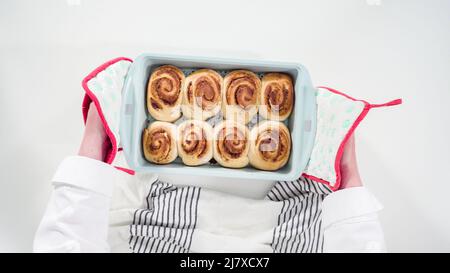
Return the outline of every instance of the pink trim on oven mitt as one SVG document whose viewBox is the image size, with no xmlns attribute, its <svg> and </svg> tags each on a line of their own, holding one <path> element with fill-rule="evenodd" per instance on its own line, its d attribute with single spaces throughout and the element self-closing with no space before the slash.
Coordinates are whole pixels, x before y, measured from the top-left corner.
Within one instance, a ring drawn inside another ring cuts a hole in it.
<svg viewBox="0 0 450 273">
<path fill-rule="evenodd" d="M 88 113 L 89 106 L 92 102 L 97 109 L 109 140 L 110 146 L 106 154 L 105 163 L 112 164 L 117 154 L 122 149 L 119 147 L 120 141 L 119 128 L 122 91 L 125 78 L 132 60 L 124 57 L 120 57 L 109 61 L 98 67 L 82 80 L 82 85 L 85 91 L 85 95 L 82 106 L 84 122 L 86 122 Z M 133 171 L 123 167 L 116 167 L 116 168 L 134 175 Z"/>
<path fill-rule="evenodd" d="M 328 87 L 318 87 L 316 92 L 317 106 L 317 128 L 315 141 L 311 156 L 303 175 L 304 176 L 317 182 L 325 184 L 333 191 L 339 189 L 341 183 L 340 170 L 340 162 L 346 142 L 360 123 L 366 116 L 371 108 L 390 106 L 401 104 L 402 100 L 398 99 L 382 104 L 372 104 L 362 100 L 355 99 L 343 93 Z"/>
</svg>

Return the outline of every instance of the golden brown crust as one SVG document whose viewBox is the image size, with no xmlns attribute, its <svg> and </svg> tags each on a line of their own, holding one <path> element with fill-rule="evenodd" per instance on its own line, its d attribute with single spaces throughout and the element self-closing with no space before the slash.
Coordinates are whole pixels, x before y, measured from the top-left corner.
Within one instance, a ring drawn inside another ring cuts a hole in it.
<svg viewBox="0 0 450 273">
<path fill-rule="evenodd" d="M 188 120 L 181 123 L 178 127 L 178 151 L 179 155 L 182 159 L 184 164 L 191 166 L 195 166 L 200 165 L 207 163 L 211 159 L 213 155 L 212 138 L 213 130 L 211 126 L 207 122 L 195 120 Z"/>
<path fill-rule="evenodd" d="M 147 107 L 149 112 L 152 117 L 158 120 L 172 122 L 179 118 L 181 114 L 180 110 L 181 98 L 181 88 L 185 79 L 183 72 L 177 67 L 170 65 L 163 65 L 154 70 L 151 75 L 147 87 Z"/>
<path fill-rule="evenodd" d="M 185 82 L 182 89 L 183 95 L 183 100 L 182 111 L 185 116 L 190 119 L 195 119 L 204 120 L 217 114 L 220 110 L 222 99 L 222 89 L 223 79 L 221 75 L 215 71 L 210 69 L 201 69 L 194 72 L 186 78 Z"/>
<path fill-rule="evenodd" d="M 144 154 L 145 158 L 149 161 L 158 164 L 166 164 L 170 163 L 175 160 L 177 156 L 176 135 L 176 126 L 170 123 L 157 121 L 151 124 L 148 128 L 144 129 L 142 142 Z"/>
<path fill-rule="evenodd" d="M 259 95 L 261 87 L 261 82 L 258 76 L 253 72 L 246 70 L 236 70 L 231 72 L 224 78 L 222 110 L 226 119 L 230 119 L 237 120 L 245 124 L 247 123 L 257 114 L 259 101 Z"/>
<path fill-rule="evenodd" d="M 293 83 L 291 78 L 288 74 L 280 73 L 266 73 L 262 79 L 262 86 L 260 96 L 260 104 L 259 111 L 262 117 L 267 119 L 278 120 L 282 121 L 288 118 L 292 111 L 294 103 L 294 88 Z"/>
<path fill-rule="evenodd" d="M 291 137 L 288 128 L 283 123 L 275 121 L 265 121 L 254 127 L 250 134 L 251 141 L 249 155 L 250 163 L 253 167 L 264 170 L 278 170 L 286 164 L 290 156 L 291 144 Z"/>
<path fill-rule="evenodd" d="M 240 123 L 233 121 L 225 121 L 215 126 L 214 131 L 214 159 L 221 165 L 225 167 L 236 168 L 240 168 L 245 167 L 248 163 L 249 137 L 249 132 L 246 126 Z"/>
</svg>

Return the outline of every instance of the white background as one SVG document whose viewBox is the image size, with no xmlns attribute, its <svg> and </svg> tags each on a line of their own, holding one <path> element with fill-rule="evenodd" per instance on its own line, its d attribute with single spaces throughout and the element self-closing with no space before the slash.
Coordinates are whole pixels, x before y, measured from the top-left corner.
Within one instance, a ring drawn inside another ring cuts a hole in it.
<svg viewBox="0 0 450 273">
<path fill-rule="evenodd" d="M 357 97 L 376 103 L 400 97 L 404 99 L 404 106 L 373 110 L 357 131 L 357 151 L 363 180 L 385 206 L 381 219 L 390 251 L 450 251 L 450 159 L 449 128 L 450 106 L 450 1 L 350 0 L 278 1 L 113 1 L 75 0 L 29 1 L 1 0 L 0 6 L 0 161 L 0 251 L 30 251 L 34 233 L 45 208 L 51 189 L 49 182 L 59 162 L 66 156 L 77 152 L 83 129 L 81 114 L 82 90 L 79 82 L 90 71 L 105 61 L 118 56 L 134 57 L 143 52 L 174 53 L 301 62 L 308 68 L 316 85 L 327 85 Z M 198 183 L 252 197 L 262 197 L 270 185 L 256 181 L 209 181 L 197 178 Z M 188 182 L 180 177 L 169 179 Z"/>
</svg>

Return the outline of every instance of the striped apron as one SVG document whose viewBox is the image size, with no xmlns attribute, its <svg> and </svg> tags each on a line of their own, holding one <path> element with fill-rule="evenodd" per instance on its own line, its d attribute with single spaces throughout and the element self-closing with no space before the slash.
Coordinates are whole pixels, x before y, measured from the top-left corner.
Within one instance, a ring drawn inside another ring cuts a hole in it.
<svg viewBox="0 0 450 273">
<path fill-rule="evenodd" d="M 152 184 L 146 197 L 144 207 L 134 211 L 132 223 L 129 227 L 129 247 L 132 252 L 141 253 L 170 252 L 272 252 L 281 253 L 322 252 L 323 246 L 323 234 L 321 226 L 321 204 L 326 195 L 332 191 L 326 186 L 302 177 L 295 181 L 278 181 L 263 200 L 248 199 L 193 186 L 175 186 L 158 180 Z"/>
</svg>

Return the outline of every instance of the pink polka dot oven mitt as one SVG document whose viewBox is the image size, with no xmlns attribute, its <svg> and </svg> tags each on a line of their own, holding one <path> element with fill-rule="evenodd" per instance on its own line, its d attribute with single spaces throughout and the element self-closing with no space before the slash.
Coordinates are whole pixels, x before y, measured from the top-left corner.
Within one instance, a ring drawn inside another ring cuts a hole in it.
<svg viewBox="0 0 450 273">
<path fill-rule="evenodd" d="M 340 162 L 346 142 L 354 131 L 370 110 L 374 108 L 402 104 L 401 98 L 382 104 L 372 104 L 362 100 L 355 99 L 339 91 L 325 87 L 318 87 L 316 91 L 317 109 L 317 130 L 314 145 L 308 165 L 304 171 L 303 176 L 320 183 L 326 184 L 330 189 L 335 190 L 339 189 L 341 181 L 340 172 Z M 84 120 L 86 121 L 89 106 L 92 101 L 97 108 L 109 139 L 110 145 L 105 162 L 112 164 L 117 154 L 121 150 L 119 130 L 121 99 L 125 78 L 132 61 L 131 59 L 120 57 L 107 62 L 93 71 L 83 80 L 82 85 L 86 93 L 82 107 Z M 119 169 L 131 174 L 135 173 L 123 164 Z"/>
</svg>

